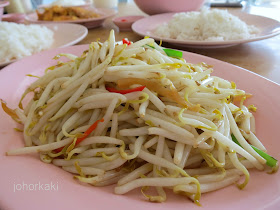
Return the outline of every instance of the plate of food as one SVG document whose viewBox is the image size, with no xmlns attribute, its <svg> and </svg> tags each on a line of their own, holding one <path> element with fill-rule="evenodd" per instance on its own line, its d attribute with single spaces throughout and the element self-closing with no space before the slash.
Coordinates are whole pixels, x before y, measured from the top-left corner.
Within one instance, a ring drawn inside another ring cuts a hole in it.
<svg viewBox="0 0 280 210">
<path fill-rule="evenodd" d="M 88 30 L 85 26 L 70 23 L 60 24 L 55 23 L 38 25 L 36 24 L 31 24 L 29 25 L 13 23 L 5 22 L 0 22 L 0 38 L 1 46 L 5 46 L 5 48 L 1 48 L 0 53 L 0 67 L 5 66 L 22 58 L 44 50 L 68 46 L 73 45 L 77 43 L 87 36 Z"/>
<path fill-rule="evenodd" d="M 115 44 L 114 32 L 112 30 L 109 37 L 104 43 L 94 42 L 90 44 L 50 50 L 23 59 L 3 69 L 0 73 L 1 96 L 0 123 L 1 144 L 0 149 L 1 176 L 0 183 L 1 209 L 19 209 L 23 206 L 28 209 L 90 209 L 94 208 L 139 209 L 201 209 L 200 205 L 209 209 L 256 209 L 260 208 L 277 209 L 280 204 L 280 180 L 277 172 L 279 156 L 279 142 L 274 135 L 278 128 L 280 97 L 275 97 L 280 89 L 279 85 L 247 70 L 221 61 L 197 54 L 162 48 L 153 39 L 148 38 L 132 43 L 125 39 L 122 44 Z"/>
<path fill-rule="evenodd" d="M 56 5 L 51 7 L 45 8 L 40 8 L 36 10 L 36 13 L 32 13 L 28 14 L 25 18 L 28 22 L 33 23 L 54 23 L 52 22 L 61 23 L 75 23 L 83 25 L 87 27 L 88 28 L 92 28 L 99 27 L 106 19 L 107 18 L 111 17 L 117 13 L 114 9 L 105 8 L 101 8 L 85 7 L 87 8 L 79 7 L 68 7 L 56 6 Z"/>
<path fill-rule="evenodd" d="M 132 26 L 133 31 L 142 36 L 150 36 L 157 40 L 161 40 L 178 46 L 201 48 L 209 48 L 226 47 L 244 43 L 256 41 L 269 38 L 280 34 L 280 23 L 279 21 L 262 16 L 254 15 L 239 11 L 230 10 L 230 11 L 218 9 L 214 9 L 212 10 L 202 10 L 199 12 L 175 13 L 166 13 L 147 17 L 136 22 Z"/>
</svg>

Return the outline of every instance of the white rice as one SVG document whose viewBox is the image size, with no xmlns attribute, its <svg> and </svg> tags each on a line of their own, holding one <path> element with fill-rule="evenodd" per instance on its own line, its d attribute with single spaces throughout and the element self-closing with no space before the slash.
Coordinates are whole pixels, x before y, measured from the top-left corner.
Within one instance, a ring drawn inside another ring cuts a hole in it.
<svg viewBox="0 0 280 210">
<path fill-rule="evenodd" d="M 158 36 L 164 38 L 168 38 L 180 40 L 186 40 L 209 41 L 221 41 L 234 40 L 247 39 L 255 36 L 259 31 L 259 29 L 252 25 L 248 25 L 237 17 L 231 14 L 226 10 L 213 9 L 213 10 L 204 9 L 200 12 L 194 11 L 196 12 L 179 13 L 175 14 L 169 22 L 158 26 L 153 33 Z"/>
<path fill-rule="evenodd" d="M 0 62 L 6 62 L 10 61 L 14 59 L 19 59 L 26 56 L 29 56 L 37 52 L 50 48 L 54 40 L 53 35 L 53 31 L 44 26 L 36 25 L 29 25 L 19 24 L 8 22 L 0 22 Z"/>
</svg>

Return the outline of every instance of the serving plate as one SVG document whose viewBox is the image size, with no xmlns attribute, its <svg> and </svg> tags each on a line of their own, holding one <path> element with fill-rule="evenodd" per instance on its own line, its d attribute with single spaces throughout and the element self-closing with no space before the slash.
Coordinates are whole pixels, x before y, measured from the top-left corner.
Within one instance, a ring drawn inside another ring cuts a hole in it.
<svg viewBox="0 0 280 210">
<path fill-rule="evenodd" d="M 280 34 L 280 22 L 276 20 L 261 16 L 249 14 L 244 12 L 231 10 L 230 13 L 238 17 L 249 25 L 253 25 L 257 27 L 260 31 L 256 36 L 246 39 L 233 40 L 225 41 L 206 41 L 184 40 L 180 40 L 168 38 L 164 38 L 154 34 L 153 30 L 154 31 L 158 25 L 162 24 L 169 21 L 175 13 L 166 13 L 147 17 L 137 21 L 132 25 L 132 30 L 136 33 L 142 36 L 149 36 L 157 40 L 161 40 L 177 46 L 199 48 L 212 48 L 227 47 L 244 43 L 256 41 L 265 39 L 270 38 L 279 34 Z"/>
<path fill-rule="evenodd" d="M 249 183 L 244 190 L 240 190 L 234 185 L 215 192 L 203 194 L 201 200 L 202 207 L 198 207 L 185 197 L 168 193 L 168 200 L 161 204 L 148 202 L 141 194 L 139 189 L 134 190 L 126 195 L 114 195 L 113 186 L 103 187 L 95 187 L 78 183 L 72 175 L 53 165 L 42 163 L 36 155 L 12 156 L 6 156 L 4 152 L 23 146 L 23 140 L 22 133 L 15 132 L 13 128 L 17 126 L 0 108 L 0 135 L 1 139 L 0 152 L 1 177 L 0 182 L 0 209 L 41 209 L 65 209 L 69 210 L 76 209 L 115 209 L 119 210 L 130 209 L 138 210 L 143 209 L 163 210 L 178 209 L 248 209 L 280 209 L 280 173 L 270 175 L 264 172 L 251 171 Z M 238 88 L 243 89 L 254 95 L 247 104 L 254 104 L 259 108 L 255 115 L 256 121 L 257 135 L 266 147 L 269 154 L 280 160 L 278 135 L 280 114 L 280 97 L 276 97 L 280 91 L 280 85 L 270 81 L 256 74 L 241 68 L 218 60 L 184 51 L 184 57 L 189 62 L 198 63 L 202 61 L 214 66 L 214 74 L 236 83 Z M 27 74 L 42 75 L 47 67 L 58 62 L 51 59 L 56 55 L 63 52 L 79 55 L 88 48 L 88 45 L 80 45 L 64 48 L 60 48 L 47 51 L 25 58 L 8 66 L 0 71 L 0 98 L 4 99 L 10 107 L 16 107 L 21 95 L 29 84 L 36 79 L 24 76 Z M 24 190 L 16 187 L 24 184 L 31 186 L 38 184 L 53 184 L 53 188 L 49 190 Z"/>
<path fill-rule="evenodd" d="M 76 24 L 67 23 L 61 24 L 52 23 L 50 24 L 44 24 L 44 26 L 45 26 L 54 32 L 54 41 L 52 45 L 49 49 L 51 49 L 65 47 L 73 45 L 84 39 L 88 33 L 88 29 L 84 26 Z M 0 67 L 2 67 L 14 62 L 18 60 L 10 60 L 12 61 L 4 62 L 0 62 Z"/>
<path fill-rule="evenodd" d="M 38 17 L 36 13 L 31 13 L 27 15 L 26 16 L 25 18 L 27 22 L 32 23 L 42 24 L 47 23 L 74 23 L 83 25 L 87 27 L 88 28 L 95 28 L 101 26 L 104 21 L 108 18 L 111 17 L 116 14 L 116 11 L 114 9 L 104 8 L 92 8 L 90 7 L 86 9 L 93 11 L 98 14 L 100 14 L 100 17 L 95 18 L 83 19 L 76 20 L 58 21 L 46 21 L 38 20 Z"/>
</svg>

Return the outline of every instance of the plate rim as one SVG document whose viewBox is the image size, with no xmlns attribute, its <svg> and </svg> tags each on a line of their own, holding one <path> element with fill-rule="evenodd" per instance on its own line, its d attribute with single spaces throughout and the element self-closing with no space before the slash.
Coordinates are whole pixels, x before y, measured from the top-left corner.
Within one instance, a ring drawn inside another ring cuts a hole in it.
<svg viewBox="0 0 280 210">
<path fill-rule="evenodd" d="M 58 24 L 54 23 L 49 23 L 47 24 L 40 24 L 47 27 L 51 30 L 53 29 L 49 28 L 49 26 L 58 27 L 63 26 L 76 27 L 79 31 L 83 30 L 83 34 L 71 42 L 69 42 L 63 45 L 56 47 L 58 46 L 56 46 L 52 48 L 50 48 L 50 49 L 66 47 L 73 45 L 79 42 L 85 38 L 88 34 L 88 30 L 87 27 L 84 26 L 79 24 L 69 23 Z M 53 31 L 54 33 L 56 32 L 54 31 Z"/>
</svg>

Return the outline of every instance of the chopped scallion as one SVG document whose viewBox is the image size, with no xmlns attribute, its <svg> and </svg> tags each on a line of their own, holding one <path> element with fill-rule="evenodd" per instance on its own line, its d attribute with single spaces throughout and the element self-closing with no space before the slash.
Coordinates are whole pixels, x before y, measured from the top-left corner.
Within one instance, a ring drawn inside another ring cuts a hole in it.
<svg viewBox="0 0 280 210">
<path fill-rule="evenodd" d="M 259 149 L 252 145 L 250 145 L 258 154 L 266 160 L 266 165 L 270 166 L 271 167 L 275 167 L 277 164 L 278 160 L 277 160 L 271 156 Z M 232 140 L 241 147 L 242 147 L 238 141 L 237 141 L 236 137 L 232 134 L 231 133 Z"/>
<path fill-rule="evenodd" d="M 172 49 L 162 48 L 164 52 L 165 52 L 167 56 L 177 58 L 181 58 L 183 57 L 183 53 L 180 51 Z M 155 47 L 147 44 L 148 47 L 155 49 Z"/>
<path fill-rule="evenodd" d="M 183 53 L 180 51 L 175 50 L 171 49 L 170 49 L 164 48 L 166 49 L 163 49 L 168 56 L 171 57 L 178 58 L 182 58 L 183 57 Z"/>
</svg>

